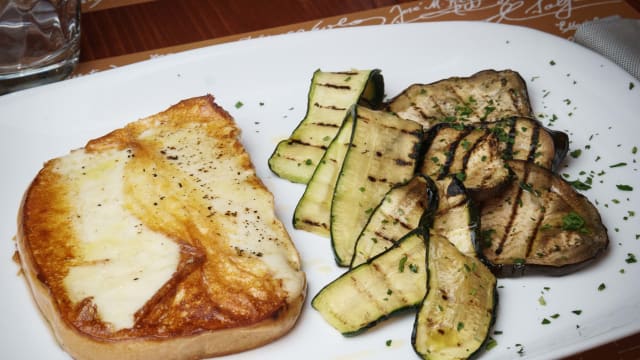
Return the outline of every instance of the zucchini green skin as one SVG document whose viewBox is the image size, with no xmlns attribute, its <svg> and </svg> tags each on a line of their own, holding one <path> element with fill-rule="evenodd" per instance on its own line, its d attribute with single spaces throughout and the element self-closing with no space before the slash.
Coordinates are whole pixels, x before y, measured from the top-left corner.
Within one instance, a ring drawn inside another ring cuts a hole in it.
<svg viewBox="0 0 640 360">
<path fill-rule="evenodd" d="M 494 323 L 498 299 L 495 276 L 480 260 L 463 254 L 451 243 L 443 237 L 431 233 L 429 238 L 427 262 L 428 270 L 428 291 L 417 313 L 411 338 L 414 351 L 424 359 L 436 360 L 467 359 L 477 354 L 489 337 L 490 331 Z"/>
<path fill-rule="evenodd" d="M 354 268 L 389 248 L 407 233 L 420 226 L 422 220 L 425 216 L 432 218 L 438 203 L 438 190 L 435 183 L 430 178 L 420 175 L 416 175 L 408 182 L 395 186 L 387 193 L 371 215 L 365 227 L 358 238 L 350 267 Z"/>
<path fill-rule="evenodd" d="M 609 240 L 607 231 L 596 208 L 586 197 L 579 193 L 561 177 L 549 170 L 529 162 L 513 160 L 507 162 L 517 178 L 499 196 L 483 201 L 479 206 L 481 210 L 481 232 L 482 236 L 476 244 L 477 251 L 498 277 L 513 277 L 528 274 L 564 275 L 575 271 L 591 263 L 607 250 Z"/>
<path fill-rule="evenodd" d="M 425 296 L 427 283 L 426 260 L 426 245 L 425 232 L 420 228 L 409 233 L 386 251 L 376 256 L 348 271 L 322 289 L 312 300 L 311 304 L 329 324 L 345 336 L 354 336 L 399 312 L 417 307 Z"/>
<path fill-rule="evenodd" d="M 349 147 L 354 120 L 353 116 L 354 112 L 350 110 L 347 114 L 336 136 L 327 149 L 306 186 L 305 190 L 295 209 L 293 217 L 293 224 L 294 228 L 310 232 L 321 236 L 330 237 L 330 220 L 331 204 L 336 183 L 347 151 Z"/>
<path fill-rule="evenodd" d="M 384 82 L 380 69 L 371 70 L 356 70 L 340 72 L 324 72 L 319 70 L 315 71 L 311 81 L 308 97 L 307 111 L 304 117 L 288 138 L 279 142 L 268 161 L 271 171 L 280 177 L 296 183 L 307 183 L 329 144 L 334 139 L 343 120 L 352 105 L 358 103 L 375 109 L 381 105 L 384 94 Z"/>
<path fill-rule="evenodd" d="M 360 106 L 353 106 L 354 120 L 349 149 L 346 154 L 336 184 L 331 205 L 330 229 L 332 246 L 336 262 L 339 266 L 348 266 L 351 262 L 358 237 L 364 228 L 373 210 L 391 188 L 412 178 L 415 171 L 421 141 L 423 134 L 421 126 L 415 122 L 399 118 L 391 113 L 373 110 Z"/>
</svg>

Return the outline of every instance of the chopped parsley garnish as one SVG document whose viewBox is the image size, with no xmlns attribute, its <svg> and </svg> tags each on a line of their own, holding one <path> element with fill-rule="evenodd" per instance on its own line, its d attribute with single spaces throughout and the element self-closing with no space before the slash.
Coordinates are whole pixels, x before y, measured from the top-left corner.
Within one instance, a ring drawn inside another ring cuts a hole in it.
<svg viewBox="0 0 640 360">
<path fill-rule="evenodd" d="M 238 109 L 242 107 L 244 105 L 242 101 L 237 101 L 235 104 L 235 108 Z"/>
<path fill-rule="evenodd" d="M 573 310 L 572 313 L 574 313 L 576 315 L 580 315 L 582 312 L 582 310 Z"/>
<path fill-rule="evenodd" d="M 490 350 L 495 347 L 497 346 L 497 342 L 494 338 L 490 337 L 487 342 L 485 348 L 486 351 Z"/>
<path fill-rule="evenodd" d="M 457 326 L 456 328 L 458 332 L 462 330 L 464 328 L 464 324 L 463 322 L 459 322 L 458 321 Z"/>
<path fill-rule="evenodd" d="M 389 347 L 392 345 L 392 340 L 390 339 L 388 340 L 386 340 L 385 344 L 388 348 Z"/>
<path fill-rule="evenodd" d="M 634 82 L 629 82 L 629 87 L 628 85 L 629 90 L 632 90 L 635 86 Z"/>
<path fill-rule="evenodd" d="M 617 189 L 618 189 L 622 191 L 632 191 L 633 189 L 633 187 L 629 185 L 622 184 L 618 184 L 616 185 Z"/>
<path fill-rule="evenodd" d="M 625 162 L 618 162 L 620 163 L 613 164 L 609 166 L 611 168 L 622 167 L 627 165 L 627 163 Z"/>
<path fill-rule="evenodd" d="M 635 254 L 631 253 L 628 253 L 627 255 L 627 259 L 626 257 L 625 262 L 630 264 L 632 263 L 636 263 L 637 261 Z"/>
<path fill-rule="evenodd" d="M 570 156 L 573 158 L 577 158 L 581 155 L 582 151 L 581 149 L 577 149 L 575 150 L 574 150 L 570 152 Z"/>
<path fill-rule="evenodd" d="M 543 320 L 541 322 L 542 325 L 546 325 L 551 323 L 551 321 L 549 319 L 545 318 L 543 318 Z"/>
<path fill-rule="evenodd" d="M 406 262 L 408 259 L 407 255 L 404 255 L 400 260 L 398 268 L 399 272 L 404 272 L 404 270 Z"/>
<path fill-rule="evenodd" d="M 602 291 L 606 289 L 606 285 L 603 283 L 602 283 L 598 286 L 597 290 L 600 291 Z"/>
<path fill-rule="evenodd" d="M 570 231 L 581 231 L 585 230 L 584 225 L 585 227 L 585 220 L 577 213 L 572 211 L 566 214 L 562 219 L 562 229 Z"/>
<path fill-rule="evenodd" d="M 538 300 L 539 304 L 543 306 L 546 306 L 547 305 L 546 301 L 543 296 L 540 296 Z"/>
</svg>

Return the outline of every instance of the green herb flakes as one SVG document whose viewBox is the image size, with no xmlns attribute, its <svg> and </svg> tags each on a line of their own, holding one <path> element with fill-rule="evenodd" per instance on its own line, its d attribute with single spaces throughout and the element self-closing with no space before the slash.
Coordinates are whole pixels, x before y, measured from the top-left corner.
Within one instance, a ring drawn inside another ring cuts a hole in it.
<svg viewBox="0 0 640 360">
<path fill-rule="evenodd" d="M 627 166 L 627 163 L 625 162 L 618 162 L 620 163 L 613 164 L 608 167 L 612 168 L 621 167 Z"/>
<path fill-rule="evenodd" d="M 602 291 L 606 289 L 606 285 L 603 283 L 602 283 L 598 286 L 597 290 L 600 291 Z"/>
<path fill-rule="evenodd" d="M 572 211 L 566 214 L 562 219 L 563 224 L 562 227 L 563 230 L 574 231 L 580 231 L 584 230 L 585 220 L 577 213 Z"/>
<path fill-rule="evenodd" d="M 622 184 L 618 184 L 617 183 L 616 188 L 622 191 L 633 191 L 633 187 L 629 185 Z"/>
<path fill-rule="evenodd" d="M 570 156 L 573 158 L 577 158 L 581 155 L 582 151 L 581 149 L 577 149 L 575 150 L 574 150 L 570 152 Z"/>
<path fill-rule="evenodd" d="M 388 348 L 389 347 L 392 345 L 392 340 L 390 339 L 388 340 L 386 340 L 385 344 Z"/>
<path fill-rule="evenodd" d="M 459 322 L 458 321 L 457 326 L 456 328 L 459 333 L 464 327 L 464 323 L 463 322 Z"/>
<path fill-rule="evenodd" d="M 546 301 L 543 296 L 540 296 L 538 299 L 538 303 L 543 306 L 546 306 L 547 305 Z"/>
<path fill-rule="evenodd" d="M 485 351 L 488 351 L 494 348 L 498 345 L 497 341 L 494 338 L 490 337 L 489 338 L 485 346 Z"/>
<path fill-rule="evenodd" d="M 633 82 L 629 82 L 628 89 L 631 90 L 635 87 L 635 83 Z"/>
<path fill-rule="evenodd" d="M 398 268 L 399 273 L 400 272 L 404 272 L 404 270 L 406 262 L 408 259 L 407 255 L 404 255 L 400 260 Z"/>
<path fill-rule="evenodd" d="M 628 253 L 627 255 L 627 259 L 626 257 L 625 262 L 629 264 L 638 262 L 637 261 L 637 259 L 634 253 Z"/>
<path fill-rule="evenodd" d="M 577 309 L 579 310 L 573 310 L 572 313 L 576 315 L 580 315 L 582 312 L 582 310 L 581 310 Z"/>
<path fill-rule="evenodd" d="M 243 102 L 241 101 L 237 101 L 235 104 L 235 108 L 238 109 L 239 109 L 244 106 Z"/>
<path fill-rule="evenodd" d="M 551 323 L 551 321 L 549 319 L 545 318 L 543 318 L 541 322 L 542 325 L 546 325 Z"/>
</svg>

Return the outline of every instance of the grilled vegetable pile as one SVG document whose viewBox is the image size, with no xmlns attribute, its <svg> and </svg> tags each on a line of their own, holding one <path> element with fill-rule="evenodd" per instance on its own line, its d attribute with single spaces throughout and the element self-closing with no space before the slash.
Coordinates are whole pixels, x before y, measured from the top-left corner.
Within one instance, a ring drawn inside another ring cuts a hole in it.
<svg viewBox="0 0 640 360">
<path fill-rule="evenodd" d="M 428 84 L 413 84 L 386 103 L 381 102 L 384 89 L 381 72 L 377 71 L 315 72 L 309 93 L 307 115 L 289 138 L 280 142 L 268 162 L 273 172 L 286 179 L 306 184 L 306 189 L 295 210 L 293 227 L 329 238 L 337 265 L 349 267 L 345 273 L 326 286 L 313 298 L 312 305 L 330 324 L 347 337 L 357 334 L 398 312 L 412 309 L 417 313 L 411 338 L 415 352 L 425 359 L 464 359 L 478 353 L 489 337 L 497 307 L 496 277 L 521 276 L 531 273 L 565 275 L 586 265 L 604 253 L 610 240 L 596 208 L 555 172 L 568 152 L 568 135 L 547 129 L 534 119 L 525 83 L 516 71 L 485 70 L 468 77 L 455 77 Z"/>
</svg>

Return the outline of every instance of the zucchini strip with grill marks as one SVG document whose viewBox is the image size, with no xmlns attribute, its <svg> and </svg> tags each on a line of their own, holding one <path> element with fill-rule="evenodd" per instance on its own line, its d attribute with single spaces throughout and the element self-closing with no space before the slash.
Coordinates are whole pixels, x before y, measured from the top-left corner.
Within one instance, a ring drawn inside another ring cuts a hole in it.
<svg viewBox="0 0 640 360">
<path fill-rule="evenodd" d="M 603 224 L 597 210 L 590 201 L 559 176 L 549 170 L 529 162 L 513 160 L 507 163 L 516 175 L 516 179 L 498 196 L 487 199 L 479 205 L 481 209 L 481 242 L 477 246 L 486 262 L 498 276 L 518 276 L 528 273 L 545 273 L 551 275 L 563 275 L 574 271 L 593 261 L 606 250 L 609 241 L 606 228 Z"/>
<path fill-rule="evenodd" d="M 495 318 L 498 296 L 495 277 L 480 260 L 463 254 L 445 238 L 432 233 L 429 237 L 427 256 L 428 291 L 417 313 L 412 334 L 412 344 L 416 353 L 425 359 L 466 359 L 475 354 L 487 339 Z"/>
<path fill-rule="evenodd" d="M 355 267 L 383 252 L 405 235 L 419 226 L 422 219 L 434 211 L 438 203 L 438 191 L 433 181 L 428 177 L 417 175 L 408 182 L 394 187 L 388 192 L 373 212 L 367 224 L 358 238 L 353 258 L 350 267 Z"/>
<path fill-rule="evenodd" d="M 307 183 L 326 149 L 335 136 L 350 107 L 356 103 L 373 108 L 380 107 L 384 94 L 384 81 L 379 69 L 371 70 L 355 70 L 340 72 L 325 72 L 318 70 L 314 72 L 309 91 L 306 115 L 288 138 L 279 142 L 268 161 L 270 169 L 280 177 L 298 183 Z"/>
<path fill-rule="evenodd" d="M 349 266 L 353 256 L 356 242 L 373 210 L 392 186 L 411 180 L 415 171 L 422 134 L 422 127 L 417 123 L 399 118 L 391 113 L 373 110 L 360 106 L 353 106 L 354 120 L 350 144 L 337 180 L 331 205 L 330 228 L 332 246 L 336 262 L 341 266 Z"/>
<path fill-rule="evenodd" d="M 351 336 L 360 333 L 401 310 L 414 308 L 420 304 L 426 293 L 427 275 L 425 267 L 426 259 L 426 247 L 424 235 L 422 228 L 409 233 L 386 251 L 346 272 L 335 280 L 324 287 L 313 299 L 311 303 L 312 307 L 318 311 L 327 322 L 345 336 Z"/>
<path fill-rule="evenodd" d="M 337 179 L 344 160 L 345 155 L 348 149 L 354 122 L 353 118 L 354 112 L 350 110 L 344 120 L 338 133 L 327 149 L 306 186 L 305 190 L 295 209 L 293 219 L 293 226 L 297 229 L 304 230 L 321 236 L 330 237 L 330 219 L 331 203 Z"/>
<path fill-rule="evenodd" d="M 467 77 L 453 77 L 428 84 L 413 84 L 388 102 L 387 109 L 403 118 L 415 121 L 423 125 L 426 129 L 438 123 L 457 121 L 466 123 L 491 122 L 511 116 L 533 116 L 525 81 L 517 72 L 510 70 L 484 70 Z"/>
</svg>

